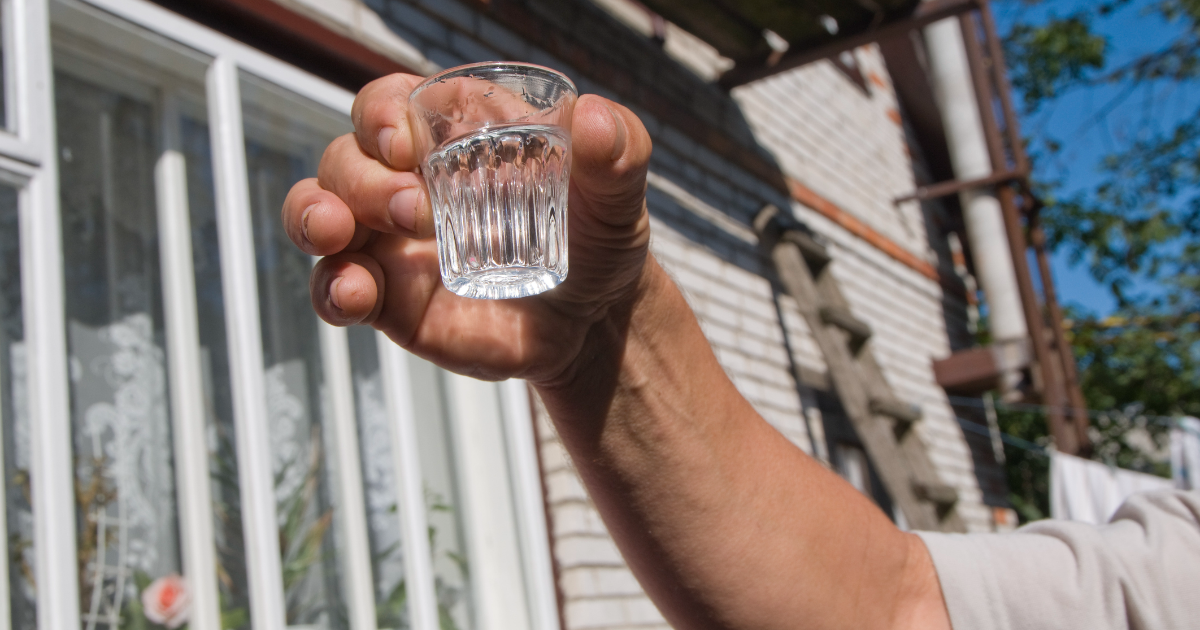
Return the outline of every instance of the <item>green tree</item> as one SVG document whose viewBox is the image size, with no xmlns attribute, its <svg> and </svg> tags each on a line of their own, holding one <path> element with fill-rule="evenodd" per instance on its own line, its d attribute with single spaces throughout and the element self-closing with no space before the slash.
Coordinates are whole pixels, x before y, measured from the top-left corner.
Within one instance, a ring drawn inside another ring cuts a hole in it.
<svg viewBox="0 0 1200 630">
<path fill-rule="evenodd" d="M 1064 180 L 1047 177 L 1038 167 L 1061 157 L 1072 141 L 1039 134 L 1026 140 L 1034 161 L 1035 188 L 1047 204 L 1041 215 L 1051 246 L 1085 267 L 1113 295 L 1118 311 L 1106 317 L 1073 310 L 1068 334 L 1079 363 L 1082 387 L 1089 409 L 1110 411 L 1092 420 L 1096 457 L 1121 466 L 1162 473 L 1164 468 L 1146 453 L 1162 446 L 1168 426 L 1157 417 L 1200 413 L 1200 285 L 1200 102 L 1193 113 L 1168 124 L 1146 118 L 1114 141 L 1113 150 L 1100 161 L 1098 183 L 1084 190 L 1069 190 Z M 1157 99 L 1168 89 L 1192 88 L 1200 84 L 1200 0 L 1114 0 L 1093 5 L 1078 3 L 1065 17 L 1053 14 L 1054 0 L 1007 0 L 1025 5 L 1043 5 L 1049 17 L 1036 22 L 1016 20 L 1004 35 L 1006 53 L 1027 128 L 1036 115 L 1072 92 L 1087 90 L 1117 94 L 1090 115 L 1091 124 L 1101 124 L 1127 98 Z M 1009 448 L 1009 480 L 1015 503 L 1025 520 L 1046 514 L 1046 463 L 1035 454 Z M 1140 15 L 1164 20 L 1175 35 L 1149 53 L 1119 59 L 1102 29 Z M 1001 427 L 1012 435 L 1045 445 L 1045 420 L 1023 412 L 1001 412 Z"/>
</svg>

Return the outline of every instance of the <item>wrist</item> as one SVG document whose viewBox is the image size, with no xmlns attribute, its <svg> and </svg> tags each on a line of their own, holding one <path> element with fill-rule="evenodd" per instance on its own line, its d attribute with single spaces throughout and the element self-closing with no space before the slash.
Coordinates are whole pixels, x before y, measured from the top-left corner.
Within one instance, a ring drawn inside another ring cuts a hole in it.
<svg viewBox="0 0 1200 630">
<path fill-rule="evenodd" d="M 658 321 L 671 316 L 661 307 L 671 291 L 678 292 L 672 281 L 652 255 L 648 254 L 637 279 L 624 294 L 616 300 L 584 330 L 584 338 L 575 357 L 554 377 L 532 382 L 555 418 L 559 417 L 559 410 L 565 415 L 602 415 L 628 359 L 627 345 L 647 328 L 656 326 Z"/>
</svg>

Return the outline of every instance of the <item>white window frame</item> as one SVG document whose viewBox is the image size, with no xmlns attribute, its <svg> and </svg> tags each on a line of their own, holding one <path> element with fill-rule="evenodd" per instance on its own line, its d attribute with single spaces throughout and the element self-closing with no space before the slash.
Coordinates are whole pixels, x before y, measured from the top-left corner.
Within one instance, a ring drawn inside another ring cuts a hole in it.
<svg viewBox="0 0 1200 630">
<path fill-rule="evenodd" d="M 31 448 L 30 475 L 32 506 L 35 517 L 35 578 L 39 584 L 56 586 L 37 590 L 37 615 L 40 628 L 79 629 L 74 490 L 66 352 L 62 259 L 55 133 L 53 123 L 53 100 L 48 8 L 46 0 L 3 0 L 7 129 L 0 131 L 0 169 L 10 183 L 19 184 L 18 205 L 20 229 L 22 305 L 28 379 L 27 390 Z M 5 599 L 5 615 L 0 621 L 0 628 L 11 625 L 10 592 L 6 589 L 0 596 Z M 71 606 L 59 605 L 63 599 L 71 601 Z"/>
<path fill-rule="evenodd" d="M 62 248 L 57 168 L 50 27 L 52 10 L 88 5 L 211 57 L 205 81 L 210 128 L 242 504 L 253 627 L 257 630 L 285 628 L 285 618 L 269 442 L 257 284 L 244 147 L 239 72 L 255 74 L 337 112 L 349 115 L 353 94 L 145 0 L 0 0 L 5 23 L 4 44 L 10 129 L 0 131 L 0 181 L 19 185 L 22 278 L 23 302 L 32 446 L 31 471 L 38 585 L 37 613 L 40 630 L 80 629 L 71 426 L 65 328 Z M 220 629 L 200 350 L 184 165 L 177 122 L 178 101 L 167 92 L 163 100 L 164 148 L 155 172 L 182 558 L 193 599 L 190 629 Z M 460 437 L 473 421 L 498 422 L 500 438 L 489 453 L 477 443 L 460 439 L 457 448 L 484 455 L 473 470 L 459 463 L 468 489 L 463 514 L 490 513 L 480 488 L 506 480 L 511 499 L 503 508 L 511 513 L 525 585 L 523 613 L 491 592 L 514 551 L 482 543 L 483 522 L 468 522 L 469 552 L 486 574 L 471 577 L 480 630 L 504 628 L 523 615 L 534 630 L 560 630 L 530 410 L 524 382 L 485 384 L 452 376 L 453 388 L 479 394 L 491 404 L 471 403 L 450 415 Z M 425 506 L 407 354 L 379 333 L 378 346 L 392 428 L 392 445 L 412 628 L 436 630 L 440 626 L 425 521 Z M 339 551 L 346 603 L 352 630 L 377 630 L 361 472 L 356 465 L 337 465 L 340 516 L 346 544 Z M 333 454 L 342 463 L 360 459 L 346 330 L 320 324 L 323 367 L 332 402 Z M 8 608 L 8 588 L 2 589 L 0 614 Z M 0 629 L 9 628 L 11 616 L 1 615 Z"/>
</svg>

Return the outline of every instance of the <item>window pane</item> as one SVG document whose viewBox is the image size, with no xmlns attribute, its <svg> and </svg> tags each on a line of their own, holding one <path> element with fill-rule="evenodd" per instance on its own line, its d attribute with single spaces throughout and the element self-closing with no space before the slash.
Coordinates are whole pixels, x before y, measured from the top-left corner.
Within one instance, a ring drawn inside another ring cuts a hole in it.
<svg viewBox="0 0 1200 630">
<path fill-rule="evenodd" d="M 55 77 L 68 346 L 72 386 L 71 401 L 76 482 L 81 609 L 84 621 L 115 629 L 145 617 L 138 594 L 154 580 L 181 572 L 178 540 L 159 266 L 154 174 L 160 138 L 151 89 L 120 88 L 97 72 L 87 77 L 59 70 Z"/>
<path fill-rule="evenodd" d="M 329 629 L 346 627 L 346 613 L 341 594 L 337 551 L 336 484 L 333 478 L 332 425 L 327 410 L 317 319 L 311 307 L 308 288 L 312 259 L 292 245 L 280 222 L 280 209 L 291 186 L 301 179 L 314 176 L 323 149 L 335 137 L 351 129 L 347 119 L 247 75 L 242 82 L 248 176 L 254 234 L 267 394 L 287 619 L 288 625 L 312 625 Z"/>
<path fill-rule="evenodd" d="M 421 466 L 425 492 L 439 616 L 450 627 L 459 630 L 474 628 L 469 577 L 469 559 L 464 538 L 465 529 L 457 480 L 452 435 L 445 396 L 446 386 L 442 371 L 428 362 L 410 357 L 409 364 L 411 373 Z"/>
<path fill-rule="evenodd" d="M 10 25 L 11 0 L 0 0 L 0 127 L 12 129 L 12 126 L 9 121 L 9 97 L 8 90 L 10 73 L 7 67 L 11 57 L 7 49 L 10 40 L 7 29 Z"/>
<path fill-rule="evenodd" d="M 36 628 L 34 580 L 33 518 L 30 500 L 29 472 L 31 451 L 29 418 L 26 403 L 26 372 L 22 309 L 17 191 L 7 186 L 0 186 L 0 418 L 3 422 L 3 449 L 6 532 L 2 532 L 8 545 L 11 622 L 13 628 Z"/>
<path fill-rule="evenodd" d="M 233 417 L 229 356 L 226 333 L 209 128 L 202 115 L 202 106 L 195 103 L 181 119 L 182 151 L 185 157 L 198 321 L 204 384 L 208 408 L 207 427 L 212 496 L 214 504 L 214 531 L 223 630 L 237 630 L 249 627 L 250 603 L 246 569 L 235 432 Z"/>
<path fill-rule="evenodd" d="M 409 627 L 401 536 L 400 509 L 395 483 L 390 422 L 384 394 L 375 330 L 365 326 L 355 326 L 348 329 L 356 409 L 358 420 L 362 475 L 369 530 L 372 572 L 375 588 L 377 627 L 381 630 L 396 630 Z"/>
</svg>

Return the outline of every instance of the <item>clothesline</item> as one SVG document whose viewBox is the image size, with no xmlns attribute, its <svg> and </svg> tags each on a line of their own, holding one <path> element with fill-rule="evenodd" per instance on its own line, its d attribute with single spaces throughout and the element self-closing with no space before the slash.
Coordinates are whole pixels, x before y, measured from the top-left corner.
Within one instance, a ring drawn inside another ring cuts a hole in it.
<svg viewBox="0 0 1200 630">
<path fill-rule="evenodd" d="M 1060 411 L 1068 416 L 1076 410 L 1072 407 L 1058 407 L 1028 403 L 1009 403 L 1001 401 L 995 401 L 995 407 L 999 409 L 1034 412 L 1047 414 L 1055 410 Z M 1174 428 L 1181 428 L 1180 416 L 1167 416 L 1148 414 L 1136 414 L 1136 417 L 1144 418 L 1150 422 Z M 968 406 L 982 408 L 986 408 L 986 404 L 982 399 L 976 398 L 956 396 L 949 396 L 948 399 L 952 406 Z M 1124 415 L 1118 410 L 1101 411 L 1097 410 L 1086 409 L 1087 416 L 1094 419 L 1109 417 L 1114 414 Z M 1186 427 L 1182 427 L 1186 430 L 1192 431 Z"/>
<path fill-rule="evenodd" d="M 967 418 L 955 416 L 962 428 L 976 434 L 993 438 L 998 434 L 1003 443 L 1043 457 L 1050 457 L 1049 449 L 1038 444 L 1004 432 L 983 423 Z M 1180 417 L 1141 415 L 1148 420 L 1180 430 L 1200 438 L 1200 433 L 1195 426 L 1181 421 Z M 1021 410 L 1046 413 L 1053 408 L 1045 405 L 1027 404 L 999 403 L 996 407 L 1005 408 L 1021 407 Z M 948 398 L 952 405 L 974 406 L 986 408 L 986 403 L 979 399 L 952 396 Z M 1089 416 L 1096 417 L 1106 412 L 1089 411 Z"/>
<path fill-rule="evenodd" d="M 1003 442 L 1014 447 L 1048 457 L 1047 449 L 1035 443 L 1013 435 L 1005 433 L 1001 431 L 999 434 Z M 992 437 L 992 430 L 988 425 L 972 420 L 960 417 L 957 417 L 963 428 L 970 431 L 983 436 Z"/>
</svg>

